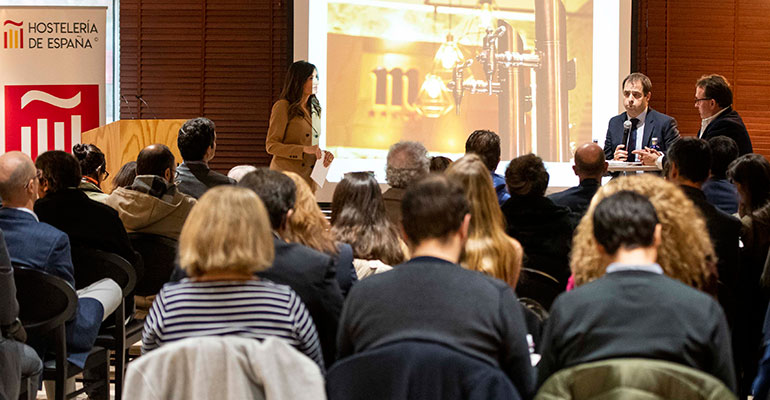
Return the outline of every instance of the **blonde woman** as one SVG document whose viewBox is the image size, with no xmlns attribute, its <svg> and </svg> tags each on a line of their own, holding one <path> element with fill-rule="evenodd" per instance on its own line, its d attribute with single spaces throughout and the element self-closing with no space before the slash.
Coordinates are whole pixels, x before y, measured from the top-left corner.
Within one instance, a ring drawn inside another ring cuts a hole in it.
<svg viewBox="0 0 770 400">
<path fill-rule="evenodd" d="M 658 250 L 657 262 L 668 276 L 700 290 L 715 294 L 716 274 L 715 255 L 704 220 L 696 210 L 693 204 L 677 186 L 658 177 L 646 174 L 612 179 L 610 183 L 600 188 L 594 197 L 585 216 L 581 219 L 573 239 L 571 258 L 571 266 L 575 285 L 579 286 L 603 276 L 610 260 L 598 252 L 593 233 L 593 212 L 599 201 L 613 194 L 623 190 L 633 191 L 647 197 L 654 207 L 662 227 L 662 242 Z"/>
<path fill-rule="evenodd" d="M 166 284 L 156 298 L 145 322 L 142 343 L 143 353 L 173 341 L 195 336 L 234 335 L 261 340 L 272 335 L 281 338 L 315 361 L 323 369 L 323 359 L 315 326 L 302 301 L 290 287 L 258 279 L 253 273 L 269 268 L 274 258 L 273 238 L 268 214 L 262 202 L 254 192 L 248 189 L 234 186 L 218 186 L 207 191 L 193 208 L 184 224 L 179 241 L 179 263 L 189 277 L 176 284 Z"/>
<path fill-rule="evenodd" d="M 296 198 L 292 216 L 288 219 L 287 227 L 283 234 L 283 239 L 289 242 L 301 244 L 331 256 L 335 261 L 337 273 L 336 277 L 344 297 L 357 278 L 353 263 L 353 252 L 351 247 L 347 244 L 337 242 L 332 234 L 330 224 L 317 204 L 314 192 L 302 176 L 294 172 L 284 171 L 283 173 L 291 178 L 296 187 Z"/>
<path fill-rule="evenodd" d="M 463 188 L 469 201 L 471 210 L 471 219 L 467 242 L 461 260 L 461 265 L 468 269 L 480 271 L 505 282 L 513 288 L 516 287 L 521 269 L 523 251 L 519 242 L 505 234 L 503 223 L 504 219 L 497 200 L 497 196 L 488 170 L 482 160 L 476 154 L 469 154 L 452 163 L 445 173 L 448 178 L 460 184 Z"/>
</svg>

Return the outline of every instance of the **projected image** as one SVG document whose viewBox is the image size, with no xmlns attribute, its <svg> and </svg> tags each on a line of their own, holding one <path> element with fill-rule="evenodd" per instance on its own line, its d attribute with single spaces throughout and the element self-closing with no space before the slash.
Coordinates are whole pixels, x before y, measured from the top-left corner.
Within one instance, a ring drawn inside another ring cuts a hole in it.
<svg viewBox="0 0 770 400">
<path fill-rule="evenodd" d="M 432 153 L 461 154 L 468 134 L 475 129 L 495 130 L 501 137 L 504 161 L 533 151 L 550 162 L 568 162 L 576 145 L 591 140 L 592 57 L 593 5 L 592 0 L 390 0 L 327 0 L 326 80 L 326 147 L 342 159 L 383 159 L 390 145 L 400 140 L 420 140 Z"/>
</svg>

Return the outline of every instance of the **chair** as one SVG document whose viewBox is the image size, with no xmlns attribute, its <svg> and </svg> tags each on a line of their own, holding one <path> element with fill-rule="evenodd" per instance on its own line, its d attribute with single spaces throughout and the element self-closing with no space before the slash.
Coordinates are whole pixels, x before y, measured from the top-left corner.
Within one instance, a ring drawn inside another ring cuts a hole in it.
<svg viewBox="0 0 770 400">
<path fill-rule="evenodd" d="M 331 400 L 361 400 L 394 399 L 415 400 L 488 399 L 507 400 L 520 399 L 519 393 L 502 370 L 488 363 L 437 343 L 423 341 L 408 340 L 383 345 L 354 355 L 339 361 L 330 369 L 326 377 L 327 396 Z"/>
<path fill-rule="evenodd" d="M 129 236 L 133 249 L 140 253 L 144 262 L 144 275 L 140 281 L 136 284 L 136 296 L 149 296 L 156 295 L 160 290 L 164 284 L 168 282 L 176 264 L 177 250 L 177 241 L 160 235 L 132 232 Z"/>
<path fill-rule="evenodd" d="M 533 300 L 542 306 L 546 310 L 550 310 L 552 303 L 559 294 L 564 291 L 566 285 L 561 284 L 557 279 L 544 272 L 538 270 L 527 268 L 522 268 L 516 288 L 516 292 L 519 298 L 527 298 Z"/>
<path fill-rule="evenodd" d="M 116 400 L 120 400 L 124 381 L 127 358 L 127 350 L 131 345 L 141 339 L 143 328 L 143 320 L 131 319 L 127 325 L 125 311 L 126 297 L 132 295 L 136 282 L 136 275 L 135 271 L 129 262 L 118 255 L 94 249 L 81 247 L 73 247 L 71 253 L 76 276 L 76 282 L 84 281 L 82 286 L 86 286 L 103 278 L 109 278 L 115 281 L 122 289 L 123 300 L 114 313 L 114 326 L 107 329 L 103 328 L 96 340 L 96 345 L 105 347 L 114 352 L 115 356 L 115 386 Z M 80 268 L 86 264 L 88 268 Z"/>
<path fill-rule="evenodd" d="M 20 308 L 19 319 L 30 337 L 42 338 L 52 335 L 55 358 L 54 364 L 44 363 L 43 380 L 55 380 L 55 400 L 70 399 L 86 391 L 86 386 L 96 388 L 104 385 L 109 387 L 109 380 L 92 383 L 84 382 L 84 388 L 68 394 L 64 393 L 66 380 L 86 370 L 100 368 L 104 368 L 104 376 L 108 376 L 108 361 L 106 349 L 97 346 L 93 347 L 86 361 L 84 370 L 67 362 L 67 347 L 65 323 L 74 316 L 77 308 L 78 300 L 76 293 L 70 285 L 62 279 L 39 270 L 23 267 L 14 267 L 15 284 L 17 288 L 17 298 Z"/>
</svg>

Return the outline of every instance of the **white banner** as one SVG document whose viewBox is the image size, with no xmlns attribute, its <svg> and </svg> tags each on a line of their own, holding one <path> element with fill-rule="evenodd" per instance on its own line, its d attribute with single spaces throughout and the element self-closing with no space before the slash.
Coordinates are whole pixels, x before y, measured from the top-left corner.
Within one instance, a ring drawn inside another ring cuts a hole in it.
<svg viewBox="0 0 770 400">
<path fill-rule="evenodd" d="M 0 7 L 0 27 L 2 31 L 0 41 L 0 137 L 0 153 L 19 149 L 34 158 L 42 152 L 55 149 L 71 152 L 73 146 L 81 141 L 81 133 L 105 124 L 106 7 Z"/>
</svg>

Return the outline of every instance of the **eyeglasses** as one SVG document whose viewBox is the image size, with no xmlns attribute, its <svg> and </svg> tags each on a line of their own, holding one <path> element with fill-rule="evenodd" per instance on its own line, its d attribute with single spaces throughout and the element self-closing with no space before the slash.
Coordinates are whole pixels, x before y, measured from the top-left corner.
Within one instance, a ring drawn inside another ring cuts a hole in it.
<svg viewBox="0 0 770 400">
<path fill-rule="evenodd" d="M 694 102 L 697 103 L 701 101 L 705 101 L 712 100 L 712 98 L 694 98 Z"/>
</svg>

